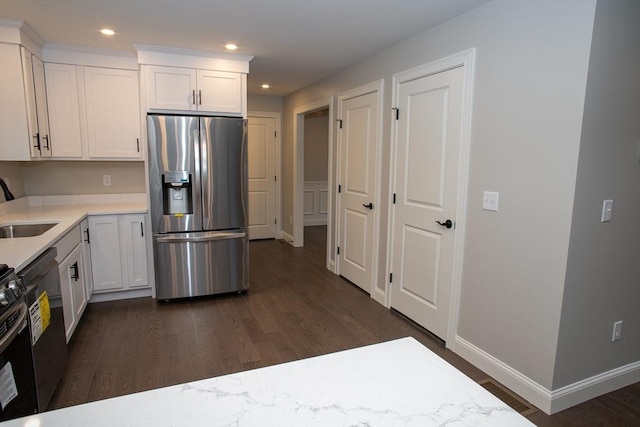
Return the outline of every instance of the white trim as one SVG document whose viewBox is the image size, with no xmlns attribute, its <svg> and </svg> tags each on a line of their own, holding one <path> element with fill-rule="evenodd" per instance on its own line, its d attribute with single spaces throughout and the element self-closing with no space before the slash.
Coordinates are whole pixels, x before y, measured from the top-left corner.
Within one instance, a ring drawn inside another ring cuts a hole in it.
<svg viewBox="0 0 640 427">
<path fill-rule="evenodd" d="M 552 391 L 551 396 L 551 406 L 550 415 L 586 401 L 640 381 L 640 361 L 631 363 L 560 388 Z"/>
<path fill-rule="evenodd" d="M 338 117 L 342 118 L 342 104 L 347 100 L 373 93 L 377 94 L 377 136 L 375 151 L 375 161 L 377 173 L 375 174 L 374 185 L 374 198 L 373 202 L 374 206 L 381 206 L 381 196 L 380 192 L 381 188 L 383 125 L 384 91 L 384 79 L 380 79 L 343 92 L 338 97 Z M 377 287 L 379 277 L 378 272 L 378 266 L 380 255 L 379 249 L 380 233 L 380 219 L 379 208 L 372 211 L 373 217 L 373 227 L 372 248 L 371 279 L 368 290 L 371 297 L 382 305 L 385 305 L 386 299 L 386 291 Z M 339 246 L 341 241 L 340 230 L 341 209 L 340 196 L 338 195 L 337 199 L 335 245 Z M 336 158 L 338 182 L 341 182 L 341 150 L 338 148 Z M 339 256 L 336 256 L 335 267 L 336 265 L 336 274 L 339 274 L 340 266 Z M 338 134 L 338 146 L 340 146 L 341 137 L 341 133 Z M 334 252 L 336 248 L 331 248 Z"/>
<path fill-rule="evenodd" d="M 293 152 L 293 239 L 292 243 L 294 247 L 302 247 L 304 244 L 304 209 L 303 205 L 304 175 L 304 114 L 328 108 L 329 110 L 329 128 L 328 137 L 330 150 L 333 145 L 333 98 L 329 97 L 324 99 L 295 108 L 293 114 L 293 133 L 294 137 Z M 327 230 L 330 230 L 332 218 L 331 212 L 329 212 Z M 331 160 L 329 160 L 329 171 L 332 169 Z M 329 173 L 329 181 L 331 186 L 331 174 Z"/>
<path fill-rule="evenodd" d="M 109 301 L 147 297 L 151 297 L 155 298 L 155 292 L 150 288 L 145 288 L 141 289 L 136 289 L 119 291 L 111 292 L 106 292 L 94 293 L 88 302 L 90 304 Z"/>
<path fill-rule="evenodd" d="M 281 235 L 282 233 L 282 239 L 293 246 L 293 240 L 294 240 L 293 236 L 286 232 L 287 231 L 282 230 Z"/>
<path fill-rule="evenodd" d="M 475 47 L 449 56 L 393 75 L 392 82 L 392 104 L 398 106 L 399 84 L 459 67 L 464 67 L 464 77 L 462 95 L 461 137 L 460 150 L 456 218 L 456 230 L 454 243 L 450 301 L 446 343 L 447 348 L 453 348 L 457 334 L 459 300 L 461 283 L 466 223 L 469 159 L 471 136 L 472 110 L 472 101 L 474 81 L 475 55 Z M 388 291 L 385 305 L 390 308 L 391 302 L 391 290 L 388 280 L 393 262 L 393 224 L 395 211 L 392 207 L 388 220 L 388 231 L 387 248 L 388 254 L 385 278 Z M 397 128 L 396 121 L 392 119 L 391 130 L 390 181 L 389 195 L 395 194 L 395 155 L 397 144 Z"/>
<path fill-rule="evenodd" d="M 142 44 L 135 44 L 133 45 L 137 52 L 137 59 L 139 64 L 152 65 L 158 65 L 215 70 L 245 73 L 249 73 L 249 63 L 253 58 L 253 56 L 210 51 L 206 51 L 176 48 Z"/>
<path fill-rule="evenodd" d="M 455 339 L 453 351 L 520 396 L 548 414 L 550 405 L 551 395 L 551 391 L 532 380 L 510 366 L 478 347 L 458 336 Z"/>
<path fill-rule="evenodd" d="M 275 233 L 275 239 L 282 238 L 282 185 L 283 181 L 282 176 L 282 163 L 281 158 L 282 154 L 282 116 L 280 112 L 249 111 L 247 114 L 247 118 L 273 118 L 275 121 L 276 139 L 275 162 L 275 168 L 277 177 L 276 186 L 276 197 L 275 195 L 276 211 L 275 213 L 277 221 Z"/>
<path fill-rule="evenodd" d="M 540 409 L 547 414 L 553 414 L 581 403 L 640 381 L 640 360 L 602 373 L 554 390 L 549 390 L 500 360 L 462 338 L 458 336 L 455 339 L 454 352 L 462 357 Z"/>
</svg>

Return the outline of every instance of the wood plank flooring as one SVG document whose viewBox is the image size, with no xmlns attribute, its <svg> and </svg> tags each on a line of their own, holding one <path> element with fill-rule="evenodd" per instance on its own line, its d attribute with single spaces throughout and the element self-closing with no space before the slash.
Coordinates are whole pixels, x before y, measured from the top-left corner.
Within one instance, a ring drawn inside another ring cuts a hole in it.
<svg viewBox="0 0 640 427">
<path fill-rule="evenodd" d="M 69 345 L 70 355 L 69 364 L 51 405 L 53 409 L 200 379 L 281 363 L 408 336 L 412 336 L 477 382 L 488 376 L 445 348 L 421 329 L 375 302 L 357 287 L 325 270 L 325 227 L 305 227 L 305 248 L 294 248 L 283 242 L 272 240 L 251 242 L 251 288 L 247 295 L 199 299 L 179 302 L 159 303 L 150 298 L 145 298 L 90 304 L 87 309 Z M 594 425 L 607 426 L 640 425 L 640 382 L 549 417 L 539 411 L 526 417 L 539 426 L 575 426 Z"/>
</svg>

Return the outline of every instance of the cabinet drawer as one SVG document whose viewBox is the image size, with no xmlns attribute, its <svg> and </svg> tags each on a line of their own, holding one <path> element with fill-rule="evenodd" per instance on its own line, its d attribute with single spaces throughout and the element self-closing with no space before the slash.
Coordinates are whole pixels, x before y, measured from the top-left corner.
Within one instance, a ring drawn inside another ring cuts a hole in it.
<svg viewBox="0 0 640 427">
<path fill-rule="evenodd" d="M 56 247 L 57 251 L 56 262 L 61 263 L 67 256 L 81 241 L 81 234 L 79 226 L 76 226 L 54 244 L 53 246 Z"/>
</svg>

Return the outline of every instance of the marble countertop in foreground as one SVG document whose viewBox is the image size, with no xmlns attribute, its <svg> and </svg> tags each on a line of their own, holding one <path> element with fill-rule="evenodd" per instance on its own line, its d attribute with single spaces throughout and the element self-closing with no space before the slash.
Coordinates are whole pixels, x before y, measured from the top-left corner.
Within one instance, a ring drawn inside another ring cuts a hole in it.
<svg viewBox="0 0 640 427">
<path fill-rule="evenodd" d="M 110 426 L 381 426 L 533 426 L 529 421 L 414 339 L 405 338 L 388 342 L 243 372 L 90 403 L 40 414 L 7 422 L 6 427 L 37 425 L 41 427 L 60 426 Z"/>
</svg>

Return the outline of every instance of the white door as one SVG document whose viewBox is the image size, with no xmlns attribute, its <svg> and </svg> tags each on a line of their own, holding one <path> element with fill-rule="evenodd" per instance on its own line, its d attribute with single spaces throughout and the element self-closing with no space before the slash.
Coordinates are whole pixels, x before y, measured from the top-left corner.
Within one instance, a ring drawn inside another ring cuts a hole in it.
<svg viewBox="0 0 640 427">
<path fill-rule="evenodd" d="M 461 67 L 402 83 L 398 87 L 398 100 L 399 116 L 396 124 L 395 201 L 393 219 L 391 306 L 441 338 L 446 340 L 448 327 L 453 261 L 461 139 L 462 99 L 464 68 Z M 447 221 L 451 220 L 451 229 L 439 224 Z"/>
<path fill-rule="evenodd" d="M 249 239 L 264 239 L 276 237 L 276 183 L 275 160 L 276 141 L 275 118 L 249 117 L 248 122 L 248 172 L 249 222 Z"/>
<path fill-rule="evenodd" d="M 372 293 L 374 219 L 373 210 L 377 208 L 378 201 L 374 200 L 375 188 L 375 180 L 377 171 L 376 150 L 378 138 L 378 99 L 379 95 L 377 91 L 339 101 L 339 114 L 342 120 L 342 127 L 339 131 L 340 165 L 339 191 L 339 235 L 338 240 L 339 252 L 338 256 L 339 274 L 343 276 L 367 292 Z"/>
</svg>

